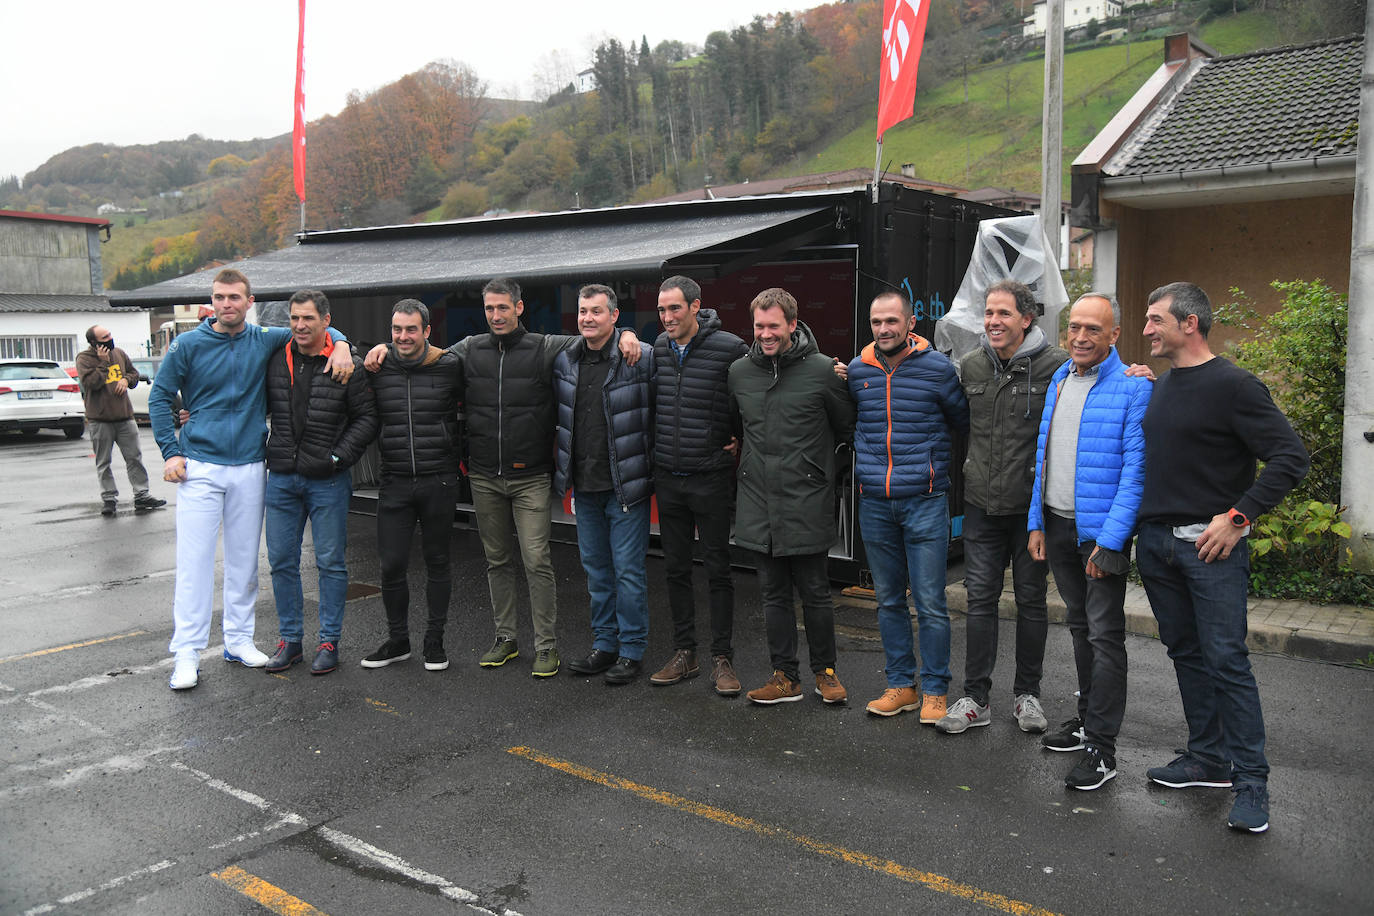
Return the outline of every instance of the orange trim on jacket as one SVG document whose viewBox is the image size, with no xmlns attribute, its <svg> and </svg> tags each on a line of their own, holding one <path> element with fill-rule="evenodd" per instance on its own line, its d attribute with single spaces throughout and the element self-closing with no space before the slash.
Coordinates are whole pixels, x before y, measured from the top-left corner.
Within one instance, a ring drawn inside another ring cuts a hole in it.
<svg viewBox="0 0 1374 916">
<path fill-rule="evenodd" d="M 884 372 L 885 382 L 885 406 L 886 428 L 885 444 L 887 463 L 884 479 L 884 496 L 891 499 L 891 483 L 894 466 L 892 451 L 892 377 L 895 371 L 895 367 L 889 367 L 886 360 L 879 355 L 875 343 L 869 343 L 861 352 L 861 361 Z M 930 348 L 930 341 L 913 333 L 908 334 L 908 352 L 920 352 Z M 934 473 L 933 464 L 928 461 L 929 492 L 933 493 Z M 863 492 L 862 483 L 859 491 Z"/>
</svg>

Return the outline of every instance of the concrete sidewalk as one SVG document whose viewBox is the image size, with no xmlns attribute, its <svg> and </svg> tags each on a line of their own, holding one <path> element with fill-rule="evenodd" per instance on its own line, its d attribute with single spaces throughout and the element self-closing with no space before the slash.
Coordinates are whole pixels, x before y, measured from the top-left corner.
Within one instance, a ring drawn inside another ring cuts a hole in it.
<svg viewBox="0 0 1374 916">
<path fill-rule="evenodd" d="M 1374 666 L 1374 609 L 1350 605 L 1317 605 L 1294 600 L 1250 599 L 1248 647 L 1255 652 L 1276 653 L 1298 658 L 1348 665 L 1359 664 Z M 1130 582 L 1125 594 L 1126 632 L 1158 639 L 1158 627 L 1142 586 Z M 1064 623 L 1066 610 L 1051 575 L 1049 582 L 1048 612 L 1051 623 Z M 946 590 L 949 611 L 963 614 L 966 610 L 966 594 L 962 581 L 950 583 Z M 1013 620 L 1017 614 L 1008 570 L 999 607 L 999 618 Z M 853 593 L 852 588 L 848 594 L 836 594 L 837 605 L 857 609 L 874 608 L 874 600 Z M 854 623 L 856 615 L 844 615 L 844 623 Z"/>
</svg>

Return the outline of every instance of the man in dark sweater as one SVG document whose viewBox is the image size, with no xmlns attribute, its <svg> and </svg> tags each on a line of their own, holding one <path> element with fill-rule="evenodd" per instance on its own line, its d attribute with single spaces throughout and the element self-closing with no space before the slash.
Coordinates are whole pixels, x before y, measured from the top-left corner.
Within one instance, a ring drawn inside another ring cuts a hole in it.
<svg viewBox="0 0 1374 916">
<path fill-rule="evenodd" d="M 382 596 L 388 623 L 388 640 L 360 662 L 363 668 L 381 668 L 410 658 L 408 564 L 410 548 L 417 523 L 426 571 L 427 620 L 423 644 L 424 668 L 431 671 L 445 670 L 449 664 L 443 641 L 451 593 L 450 543 L 459 486 L 457 406 L 463 395 L 463 367 L 458 357 L 429 343 L 431 325 L 428 308 L 416 299 L 402 299 L 392 308 L 390 357 L 374 375 L 372 387 L 378 411 L 381 478 L 377 512 L 378 551 L 380 555 Z"/>
<path fill-rule="evenodd" d="M 90 346 L 76 357 L 76 368 L 101 488 L 102 516 L 113 516 L 116 512 L 118 491 L 111 465 L 114 445 L 118 445 L 124 460 L 129 481 L 133 489 L 135 510 L 140 512 L 164 506 L 166 501 L 150 495 L 147 471 L 142 462 L 139 436 L 128 391 L 141 380 L 124 350 L 115 347 L 111 331 L 100 325 L 94 325 L 85 332 Z"/>
<path fill-rule="evenodd" d="M 657 309 L 664 329 L 654 345 L 657 391 L 655 442 L 655 488 L 673 628 L 674 656 L 649 679 L 655 685 L 670 685 L 698 676 L 695 594 L 692 583 L 693 553 L 699 544 L 709 588 L 711 685 L 720 696 L 737 696 L 742 688 L 733 667 L 734 593 L 730 570 L 730 533 L 735 493 L 735 474 L 728 383 L 729 366 L 749 351 L 740 337 L 724 330 L 714 310 L 701 308 L 701 287 L 687 276 L 673 276 L 661 283 Z"/>
<path fill-rule="evenodd" d="M 1182 282 L 1165 285 L 1150 294 L 1144 331 L 1153 357 L 1169 359 L 1172 369 L 1157 382 L 1143 422 L 1146 448 L 1136 561 L 1164 643 L 1174 663 L 1189 733 L 1187 749 L 1169 764 L 1147 770 L 1149 780 L 1172 788 L 1233 786 L 1235 798 L 1227 826 L 1256 834 L 1268 829 L 1267 765 L 1262 710 L 1246 647 L 1248 574 L 1247 536 L 1254 518 L 1276 505 L 1305 475 L 1309 459 L 1301 442 L 1258 378 L 1211 352 L 1207 338 L 1212 319 L 1209 299 L 1200 287 Z M 1256 478 L 1256 459 L 1266 462 Z"/>
</svg>

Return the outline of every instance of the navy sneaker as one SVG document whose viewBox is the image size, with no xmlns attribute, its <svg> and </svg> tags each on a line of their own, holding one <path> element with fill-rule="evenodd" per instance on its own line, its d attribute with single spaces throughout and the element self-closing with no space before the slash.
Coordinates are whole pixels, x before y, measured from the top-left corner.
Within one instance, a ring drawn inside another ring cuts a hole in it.
<svg viewBox="0 0 1374 916">
<path fill-rule="evenodd" d="M 339 657 L 336 644 L 327 641 L 320 644 L 312 664 L 310 672 L 313 675 L 323 675 L 333 672 L 338 666 Z"/>
<path fill-rule="evenodd" d="M 303 660 L 302 642 L 288 642 L 280 639 L 276 651 L 269 659 L 263 669 L 269 673 L 278 673 L 284 671 Z"/>
<path fill-rule="evenodd" d="M 1230 767 L 1224 764 L 1211 764 L 1192 755 L 1184 749 L 1177 749 L 1178 756 L 1167 765 L 1148 769 L 1146 775 L 1153 783 L 1172 788 L 1207 787 L 1231 788 Z"/>
<path fill-rule="evenodd" d="M 1114 758 L 1103 753 L 1100 749 L 1089 746 L 1065 779 L 1066 787 L 1087 791 L 1099 788 L 1117 775 Z"/>
<path fill-rule="evenodd" d="M 1245 782 L 1234 787 L 1235 799 L 1227 820 L 1228 827 L 1238 830 L 1256 834 L 1265 832 L 1269 826 L 1269 798 L 1266 785 L 1261 783 Z"/>
</svg>

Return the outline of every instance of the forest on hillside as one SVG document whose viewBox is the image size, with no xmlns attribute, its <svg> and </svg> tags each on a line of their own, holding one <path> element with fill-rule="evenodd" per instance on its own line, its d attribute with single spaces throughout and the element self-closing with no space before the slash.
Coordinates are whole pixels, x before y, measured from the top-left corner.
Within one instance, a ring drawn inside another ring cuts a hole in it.
<svg viewBox="0 0 1374 916">
<path fill-rule="evenodd" d="M 597 46 L 592 63 L 597 90 L 584 93 L 551 84 L 538 104 L 514 105 L 490 99 L 480 76 L 456 61 L 434 62 L 374 92 L 351 94 L 343 111 L 308 126 L 307 227 L 318 229 L 473 216 L 492 210 L 541 210 L 610 205 L 661 197 L 686 188 L 809 171 L 808 162 L 873 119 L 882 0 L 853 0 L 757 19 L 746 26 L 710 33 L 700 47 L 680 40 L 608 39 Z M 128 149 L 95 144 L 66 151 L 23 179 L 0 180 L 0 208 L 90 213 L 102 200 L 143 203 L 148 217 L 182 215 L 172 231 L 121 257 L 111 287 L 132 288 L 225 260 L 280 247 L 301 227 L 286 138 L 232 143 L 195 138 Z M 1005 77 L 1008 114 L 1013 101 L 1012 65 L 1038 53 L 1038 42 L 1021 37 L 1019 24 L 1031 1 L 963 0 L 932 5 L 916 101 L 953 81 L 962 81 L 965 104 L 971 83 Z M 1099 31 L 1121 26 L 1138 41 L 1244 10 L 1247 0 L 1166 1 L 1128 6 L 1120 20 L 1095 23 L 1068 36 L 1071 46 L 1092 47 Z M 1284 24 L 1284 40 L 1297 41 L 1360 30 L 1364 0 L 1248 0 Z M 916 162 L 918 175 L 958 183 L 969 174 L 944 174 L 945 165 Z"/>
</svg>

